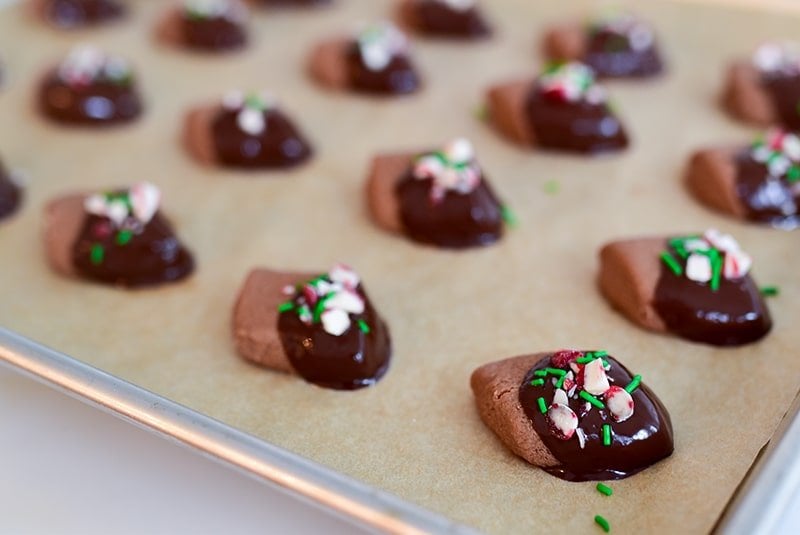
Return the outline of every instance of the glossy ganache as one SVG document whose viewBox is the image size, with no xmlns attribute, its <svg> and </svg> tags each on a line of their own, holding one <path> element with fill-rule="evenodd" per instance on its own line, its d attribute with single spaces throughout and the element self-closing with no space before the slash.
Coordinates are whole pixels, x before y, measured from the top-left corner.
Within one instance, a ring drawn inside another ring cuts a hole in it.
<svg viewBox="0 0 800 535">
<path fill-rule="evenodd" d="M 630 393 L 634 403 L 634 412 L 629 418 L 617 423 L 606 408 L 593 407 L 579 396 L 568 397 L 568 405 L 578 418 L 578 426 L 586 436 L 583 448 L 576 435 L 566 440 L 555 433 L 545 413 L 540 410 L 539 398 L 543 398 L 548 405 L 554 399 L 557 375 L 544 375 L 544 381 L 536 382 L 546 368 L 570 372 L 571 366 L 562 356 L 563 351 L 542 359 L 527 373 L 519 389 L 519 401 L 534 430 L 559 464 L 555 466 L 544 468 L 548 473 L 568 481 L 611 480 L 625 478 L 641 471 L 673 453 L 673 432 L 670 416 L 656 395 L 643 382 Z M 610 385 L 625 388 L 635 377 L 630 371 L 611 356 L 605 355 L 604 359 L 611 365 L 607 373 Z M 605 445 L 603 439 L 603 427 L 606 423 L 611 428 L 609 445 Z M 574 352 L 577 359 L 585 353 Z M 595 396 L 602 402 L 603 396 Z"/>
<path fill-rule="evenodd" d="M 358 92 L 379 95 L 396 95 L 409 94 L 418 90 L 420 85 L 420 79 L 409 57 L 404 55 L 394 55 L 386 66 L 380 70 L 371 70 L 364 62 L 360 48 L 357 42 L 353 42 L 346 49 L 345 58 L 349 83 L 350 88 Z"/>
<path fill-rule="evenodd" d="M 180 16 L 182 39 L 189 48 L 205 51 L 216 51 L 235 50 L 243 47 L 247 42 L 246 32 L 242 23 L 224 16 L 200 17 L 184 11 Z"/>
<path fill-rule="evenodd" d="M 102 24 L 124 17 L 126 11 L 125 7 L 116 0 L 41 0 L 43 4 L 44 15 L 47 20 L 56 26 L 64 28 L 72 28 Z"/>
<path fill-rule="evenodd" d="M 761 73 L 761 81 L 762 85 L 769 96 L 779 121 L 790 130 L 800 130 L 800 77 L 800 72 L 787 72 L 778 71 Z"/>
<path fill-rule="evenodd" d="M 13 180 L 0 162 L 0 220 L 10 216 L 15 213 L 19 206 L 22 198 L 22 193 L 21 189 Z"/>
<path fill-rule="evenodd" d="M 254 169 L 263 168 L 287 168 L 303 163 L 312 155 L 312 149 L 304 137 L 288 118 L 279 109 L 264 110 L 264 128 L 260 133 L 254 134 L 244 132 L 238 122 L 239 111 L 221 107 L 212 121 L 211 127 L 214 145 L 219 162 L 229 167 Z"/>
<path fill-rule="evenodd" d="M 67 84 L 56 72 L 52 72 L 45 79 L 40 90 L 39 105 L 42 112 L 49 118 L 60 123 L 67 124 L 91 126 L 111 125 L 129 122 L 139 116 L 142 110 L 142 104 L 133 80 L 118 81 L 101 79 L 79 86 Z"/>
<path fill-rule="evenodd" d="M 461 10 L 453 9 L 443 2 L 435 0 L 419 0 L 412 2 L 413 16 L 415 24 L 420 32 L 433 36 L 473 39 L 489 36 L 491 31 L 478 8 L 474 6 Z"/>
<path fill-rule="evenodd" d="M 657 49 L 655 43 L 638 50 L 633 48 L 628 36 L 603 28 L 589 29 L 589 34 L 584 62 L 594 69 L 599 77 L 647 77 L 659 74 L 663 69 L 663 64 Z"/>
<path fill-rule="evenodd" d="M 324 387 L 339 390 L 354 390 L 375 384 L 388 370 L 391 354 L 391 340 L 387 326 L 372 305 L 361 284 L 355 289 L 365 302 L 364 312 L 351 315 L 350 327 L 339 336 L 326 332 L 321 322 L 306 323 L 302 321 L 297 313 L 292 310 L 280 312 L 278 320 L 278 329 L 283 349 L 295 371 L 308 382 Z M 301 306 L 301 293 L 292 300 L 296 306 Z M 359 320 L 369 328 L 359 327 Z"/>
<path fill-rule="evenodd" d="M 745 217 L 749 220 L 783 229 L 793 229 L 800 226 L 800 190 L 797 186 L 797 180 L 793 183 L 789 181 L 785 175 L 778 177 L 774 176 L 770 173 L 766 163 L 756 161 L 752 158 L 750 148 L 737 154 L 735 158 L 736 174 L 736 194 L 745 209 Z"/>
</svg>

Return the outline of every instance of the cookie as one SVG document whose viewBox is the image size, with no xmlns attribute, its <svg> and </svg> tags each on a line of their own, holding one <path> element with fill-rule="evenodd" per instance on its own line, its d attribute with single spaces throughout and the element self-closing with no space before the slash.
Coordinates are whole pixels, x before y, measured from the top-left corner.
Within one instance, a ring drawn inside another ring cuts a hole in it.
<svg viewBox="0 0 800 535">
<path fill-rule="evenodd" d="M 491 29 L 475 0 L 400 0 L 398 7 L 398 17 L 403 25 L 420 34 L 429 37 L 468 40 L 482 39 L 491 35 Z"/>
<path fill-rule="evenodd" d="M 247 43 L 247 26 L 248 11 L 242 0 L 183 0 L 180 6 L 169 10 L 158 26 L 156 34 L 161 41 L 171 45 L 202 52 L 222 52 L 242 49 Z"/>
</svg>

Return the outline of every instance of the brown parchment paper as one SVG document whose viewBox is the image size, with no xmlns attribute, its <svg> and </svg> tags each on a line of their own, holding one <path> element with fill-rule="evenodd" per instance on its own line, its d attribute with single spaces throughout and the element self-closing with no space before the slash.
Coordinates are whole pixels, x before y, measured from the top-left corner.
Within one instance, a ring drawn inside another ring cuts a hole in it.
<svg viewBox="0 0 800 535">
<path fill-rule="evenodd" d="M 153 30 L 166 2 L 132 2 L 131 20 L 110 28 L 66 34 L 50 30 L 14 8 L 0 12 L 0 49 L 8 61 L 6 83 L 0 92 L 0 153 L 9 166 L 26 172 L 27 200 L 19 216 L 0 226 L 0 324 L 283 447 L 460 521 L 490 532 L 594 532 L 593 515 L 604 514 L 616 532 L 708 532 L 800 386 L 799 330 L 798 235 L 746 225 L 711 213 L 688 197 L 680 177 L 691 150 L 704 144 L 747 142 L 755 132 L 729 119 L 714 105 L 726 60 L 746 53 L 763 38 L 792 36 L 797 17 L 698 5 L 638 1 L 635 7 L 658 25 L 670 73 L 654 81 L 608 84 L 633 139 L 632 149 L 619 156 L 591 159 L 524 151 L 506 143 L 472 115 L 487 84 L 533 72 L 539 61 L 535 46 L 546 24 L 590 7 L 588 2 L 510 0 L 483 2 L 498 32 L 493 40 L 479 44 L 414 43 L 426 87 L 417 97 L 383 101 L 325 92 L 308 82 L 303 66 L 314 40 L 390 13 L 390 1 L 342 0 L 328 11 L 254 13 L 252 47 L 240 54 L 208 58 L 166 48 L 153 41 Z M 676 437 L 675 455 L 646 472 L 613 485 L 614 497 L 604 498 L 589 484 L 568 484 L 530 466 L 508 452 L 478 418 L 467 381 L 473 368 L 492 359 L 565 346 L 608 349 L 644 378 L 671 411 Z M 712 226 L 734 233 L 755 258 L 756 281 L 780 286 L 781 296 L 770 301 L 775 331 L 761 343 L 737 349 L 717 349 L 643 332 L 609 309 L 596 290 L 597 250 L 606 240 L 633 235 L 693 231 Z M 396 350 L 390 372 L 376 387 L 348 393 L 318 389 L 297 378 L 252 367 L 235 356 L 228 328 L 234 295 L 248 270 L 257 265 L 296 270 L 322 270 L 340 259 L 360 269 L 373 300 L 390 325 Z M 163 187 L 165 209 L 199 262 L 196 275 L 187 283 L 152 291 L 127 292 L 61 278 L 47 269 L 40 239 L 43 204 L 51 197 L 73 189 L 111 187 L 144 178 Z M 362 190 L 369 158 L 378 151 L 424 148 L 460 134 L 472 139 L 495 189 L 516 211 L 521 223 L 498 246 L 460 253 L 424 248 L 379 230 L 367 217 Z M 203 168 L 192 161 L 178 144 L 185 109 L 234 88 L 269 88 L 308 133 L 317 150 L 313 164 L 295 172 L 244 174 Z M 147 104 L 146 114 L 133 126 L 107 131 L 84 131 L 55 127 L 36 115 L 31 95 L 42 72 L 79 41 L 90 41 L 133 59 Z M 544 192 L 550 180 L 560 185 L 556 194 Z"/>
</svg>

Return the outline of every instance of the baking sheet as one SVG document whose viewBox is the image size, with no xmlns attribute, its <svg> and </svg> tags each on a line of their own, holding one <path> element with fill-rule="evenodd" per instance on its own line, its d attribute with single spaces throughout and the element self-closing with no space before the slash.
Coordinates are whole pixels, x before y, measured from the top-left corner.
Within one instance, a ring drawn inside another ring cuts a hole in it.
<svg viewBox="0 0 800 535">
<path fill-rule="evenodd" d="M 428 85 L 417 97 L 388 102 L 327 93 L 308 83 L 302 66 L 314 39 L 383 15 L 392 3 L 350 0 L 324 12 L 255 14 L 253 46 L 243 54 L 211 59 L 162 48 L 151 38 L 163 2 L 136 2 L 132 20 L 118 27 L 74 34 L 59 34 L 32 22 L 17 8 L 0 14 L 0 46 L 7 58 L 8 82 L 0 94 L 0 153 L 9 166 L 26 170 L 29 182 L 27 203 L 21 215 L 0 227 L 3 294 L 0 323 L 133 382 L 334 469 L 486 531 L 593 530 L 592 516 L 603 513 L 615 530 L 673 531 L 676 517 L 685 531 L 708 531 L 800 386 L 800 363 L 793 353 L 799 336 L 789 323 L 798 313 L 795 235 L 740 224 L 710 213 L 689 199 L 678 180 L 689 151 L 703 143 L 747 142 L 754 132 L 727 119 L 714 105 L 725 59 L 746 53 L 763 38 L 791 35 L 795 18 L 707 7 L 652 3 L 635 7 L 657 23 L 672 71 L 665 78 L 641 84 L 612 83 L 610 89 L 635 143 L 623 156 L 593 160 L 525 152 L 508 145 L 472 116 L 484 88 L 494 81 L 534 71 L 534 41 L 547 22 L 564 18 L 564 2 L 494 1 L 487 8 L 499 31 L 494 41 L 477 45 L 416 42 L 417 58 Z M 631 479 L 614 483 L 614 498 L 603 498 L 588 484 L 568 484 L 530 467 L 506 451 L 476 417 L 467 377 L 477 365 L 501 357 L 560 346 L 605 347 L 642 375 L 670 410 L 675 425 L 676 452 L 669 460 Z M 642 332 L 609 310 L 594 288 L 597 247 L 607 240 L 635 233 L 675 233 L 714 225 L 734 233 L 756 259 L 755 276 L 760 283 L 780 285 L 782 296 L 770 302 L 776 329 L 762 344 L 738 349 L 713 349 Z M 257 369 L 236 358 L 229 335 L 229 316 L 236 290 L 250 267 L 258 265 L 297 270 L 322 269 L 340 258 L 358 268 L 375 303 L 391 326 L 396 352 L 392 369 L 377 387 L 353 393 L 324 391 L 295 378 Z M 113 186 L 141 179 L 154 180 L 165 192 L 165 209 L 198 259 L 199 271 L 188 284 L 132 294 L 59 278 L 48 271 L 40 245 L 41 208 L 47 199 L 68 189 Z M 370 156 L 378 151 L 428 147 L 457 134 L 470 136 L 496 189 L 518 213 L 520 224 L 499 246 L 457 254 L 420 247 L 382 232 L 369 222 L 360 191 Z M 307 131 L 318 152 L 314 162 L 297 173 L 243 174 L 199 168 L 178 146 L 184 110 L 234 87 L 269 87 Z M 100 133 L 55 128 L 34 114 L 31 92 L 43 69 L 86 39 L 134 59 L 148 106 L 147 114 L 133 127 Z M 560 184 L 556 194 L 544 193 L 549 180 Z M 574 2 L 576 13 L 590 3 Z"/>
</svg>

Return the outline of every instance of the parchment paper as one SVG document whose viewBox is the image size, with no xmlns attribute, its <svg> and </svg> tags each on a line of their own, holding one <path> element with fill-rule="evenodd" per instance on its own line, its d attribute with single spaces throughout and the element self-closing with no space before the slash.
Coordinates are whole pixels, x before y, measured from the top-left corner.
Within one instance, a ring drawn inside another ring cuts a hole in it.
<svg viewBox="0 0 800 535">
<path fill-rule="evenodd" d="M 484 2 L 498 33 L 484 44 L 416 43 L 416 56 L 427 86 L 417 97 L 383 101 L 328 93 L 310 84 L 303 67 L 314 40 L 388 13 L 391 2 L 343 0 L 333 9 L 300 13 L 255 13 L 253 24 L 254 43 L 246 52 L 223 57 L 202 57 L 156 45 L 151 32 L 166 2 L 132 2 L 132 18 L 118 27 L 60 34 L 32 21 L 17 8 L 0 12 L 0 49 L 7 58 L 7 83 L 0 93 L 0 153 L 10 167 L 26 171 L 28 190 L 23 213 L 0 227 L 2 275 L 1 324 L 278 445 L 487 532 L 594 532 L 593 515 L 604 514 L 616 532 L 708 532 L 800 386 L 799 331 L 792 325 L 800 313 L 797 235 L 751 226 L 715 215 L 687 196 L 680 177 L 690 151 L 704 144 L 748 142 L 755 132 L 730 120 L 714 105 L 726 59 L 745 54 L 763 38 L 791 36 L 799 21 L 794 17 L 712 7 L 636 2 L 636 8 L 658 24 L 670 74 L 653 82 L 608 84 L 634 142 L 621 156 L 592 159 L 523 151 L 505 142 L 472 115 L 486 86 L 504 78 L 533 73 L 538 62 L 535 45 L 545 25 L 589 6 L 587 2 L 500 0 Z M 477 417 L 467 380 L 476 366 L 498 358 L 565 346 L 608 349 L 644 378 L 672 412 L 677 446 L 672 458 L 635 477 L 613 484 L 614 497 L 604 498 L 589 484 L 566 483 L 530 466 L 508 452 Z M 610 310 L 595 288 L 598 247 L 607 240 L 631 235 L 689 232 L 713 226 L 735 234 L 756 259 L 754 273 L 758 283 L 779 285 L 782 295 L 770 301 L 776 327 L 764 342 L 738 349 L 716 349 L 644 332 Z M 233 298 L 248 269 L 258 265 L 295 270 L 322 270 L 341 259 L 360 269 L 374 302 L 391 326 L 396 351 L 390 372 L 376 387 L 348 393 L 318 389 L 294 377 L 249 366 L 234 354 L 229 327 Z M 199 269 L 188 283 L 152 291 L 128 292 L 61 278 L 47 269 L 40 240 L 41 209 L 48 198 L 73 189 L 110 187 L 148 179 L 164 188 L 164 206 L 185 243 L 195 251 Z M 516 210 L 521 223 L 497 247 L 457 253 L 422 247 L 381 231 L 368 219 L 361 190 L 370 156 L 380 151 L 425 148 L 460 134 L 470 137 L 496 190 Z M 271 89 L 309 135 L 318 152 L 312 164 L 296 172 L 243 174 L 203 168 L 193 162 L 178 143 L 185 109 L 234 87 Z M 52 126 L 34 112 L 32 94 L 41 73 L 77 42 L 89 40 L 134 60 L 148 110 L 136 125 L 108 131 L 82 131 Z M 544 192 L 549 180 L 560 185 L 556 194 Z"/>
</svg>

